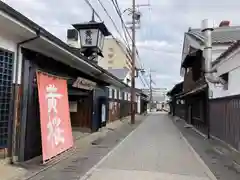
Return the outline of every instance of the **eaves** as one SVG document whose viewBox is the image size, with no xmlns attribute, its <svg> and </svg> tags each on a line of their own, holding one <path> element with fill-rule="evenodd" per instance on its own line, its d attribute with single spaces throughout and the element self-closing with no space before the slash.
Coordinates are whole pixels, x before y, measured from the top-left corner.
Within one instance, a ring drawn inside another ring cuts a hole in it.
<svg viewBox="0 0 240 180">
<path fill-rule="evenodd" d="M 58 38 L 56 37 L 45 29 L 23 15 L 6 4 L 4 2 L 0 1 L 0 11 L 1 11 L 9 15 L 9 16 L 22 24 L 33 31 L 36 32 L 40 30 L 40 36 L 44 37 L 70 53 L 83 61 L 99 71 L 103 74 L 107 75 L 108 77 L 112 79 L 118 84 L 123 84 L 120 86 L 128 86 L 124 83 L 119 79 L 110 73 L 106 70 L 99 66 L 93 62 L 92 62 L 86 57 L 80 54 L 79 51 L 78 51 L 73 48 L 69 46 L 64 42 Z"/>
</svg>

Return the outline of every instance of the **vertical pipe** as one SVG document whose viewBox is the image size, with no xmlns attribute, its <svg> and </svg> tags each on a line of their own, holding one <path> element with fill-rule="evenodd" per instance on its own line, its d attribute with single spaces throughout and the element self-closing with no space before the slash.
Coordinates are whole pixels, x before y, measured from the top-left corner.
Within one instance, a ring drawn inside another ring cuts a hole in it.
<svg viewBox="0 0 240 180">
<path fill-rule="evenodd" d="M 205 104 L 206 102 L 205 106 L 205 110 L 206 111 L 205 113 L 207 114 L 205 114 L 207 125 L 207 138 L 210 139 L 210 112 L 209 108 L 210 110 L 209 97 L 209 87 L 208 85 L 205 91 Z"/>
<path fill-rule="evenodd" d="M 205 66 L 204 70 L 205 74 L 205 78 L 207 81 L 207 82 L 216 84 L 217 83 L 225 84 L 225 82 L 221 77 L 215 76 L 212 73 L 216 71 L 216 70 L 212 68 L 212 36 L 213 26 L 208 19 L 206 19 L 202 21 L 202 31 L 204 35 L 205 39 L 204 40 L 204 46 L 203 55 L 205 59 Z"/>
<path fill-rule="evenodd" d="M 136 70 L 135 65 L 135 55 L 136 57 L 135 53 L 136 51 L 135 42 L 135 18 L 136 4 L 135 0 L 132 0 L 132 65 L 131 82 L 131 124 L 135 124 L 135 68 Z"/>
<path fill-rule="evenodd" d="M 211 62 L 212 64 L 212 33 L 213 29 L 209 23 L 209 20 L 206 19 L 202 21 L 202 31 L 204 35 L 205 38 L 204 43 L 204 49 L 203 51 L 205 59 L 205 72 L 207 77 L 208 77 L 210 72 L 211 72 L 212 67 Z"/>
<path fill-rule="evenodd" d="M 152 81 L 151 70 L 150 68 L 149 75 L 149 79 L 150 93 L 150 113 L 152 110 L 153 101 L 152 94 Z"/>
<path fill-rule="evenodd" d="M 19 124 L 19 117 L 20 99 L 20 89 L 22 70 L 22 62 L 21 45 L 37 39 L 40 37 L 40 30 L 38 30 L 35 37 L 28 39 L 18 43 L 17 44 L 16 62 L 15 69 L 15 82 L 13 88 L 14 95 L 13 108 L 13 115 L 12 119 L 11 128 L 9 128 L 9 132 L 11 132 L 9 139 L 10 142 L 11 140 L 11 145 L 8 146 L 11 148 L 9 154 L 10 158 L 9 160 L 11 164 L 15 163 L 17 160 L 17 139 L 18 141 L 17 134 L 17 128 Z"/>
<path fill-rule="evenodd" d="M 205 38 L 204 45 L 204 49 L 205 65 L 205 79 L 210 83 L 219 83 L 224 82 L 220 79 L 222 78 L 214 77 L 212 74 L 212 36 L 213 26 L 214 25 L 210 24 L 209 20 L 206 19 L 202 21 L 202 31 L 204 34 Z M 207 125 L 207 138 L 210 139 L 210 116 L 209 107 L 210 109 L 209 102 L 209 85 L 207 85 L 207 87 L 205 91 L 205 114 L 206 112 L 205 116 Z"/>
<path fill-rule="evenodd" d="M 14 94 L 13 95 L 13 114 L 10 131 L 11 133 L 9 137 L 9 141 L 12 141 L 8 144 L 10 144 L 9 154 L 10 158 L 9 160 L 12 165 L 16 160 L 16 143 L 17 137 L 16 139 L 17 131 L 17 123 L 19 107 L 19 96 L 20 86 L 19 81 L 20 83 L 20 77 L 18 76 L 22 74 L 18 72 L 21 70 L 22 60 L 20 56 L 21 51 L 20 47 L 20 43 L 18 43 L 17 46 L 16 58 L 15 73 L 13 89 Z"/>
</svg>

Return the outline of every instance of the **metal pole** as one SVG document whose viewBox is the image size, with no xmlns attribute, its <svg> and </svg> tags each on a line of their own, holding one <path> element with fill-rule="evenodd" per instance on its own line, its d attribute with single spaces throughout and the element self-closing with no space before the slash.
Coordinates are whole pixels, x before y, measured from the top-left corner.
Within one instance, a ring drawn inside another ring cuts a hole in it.
<svg viewBox="0 0 240 180">
<path fill-rule="evenodd" d="M 136 28 L 135 23 L 135 18 L 136 4 L 135 0 L 132 0 L 132 65 L 131 82 L 131 124 L 135 124 L 135 68 L 136 70 L 135 65 L 135 60 L 136 54 L 135 56 L 136 51 L 135 42 L 135 32 Z"/>
<path fill-rule="evenodd" d="M 149 88 L 150 96 L 150 113 L 152 110 L 152 82 L 151 69 L 149 72 L 149 79 L 150 83 L 149 81 L 150 90 Z"/>
</svg>

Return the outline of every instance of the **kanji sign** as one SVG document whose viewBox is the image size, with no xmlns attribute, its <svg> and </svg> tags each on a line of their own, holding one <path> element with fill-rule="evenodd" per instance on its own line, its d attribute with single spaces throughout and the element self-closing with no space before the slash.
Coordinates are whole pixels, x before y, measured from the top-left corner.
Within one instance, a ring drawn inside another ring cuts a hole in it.
<svg viewBox="0 0 240 180">
<path fill-rule="evenodd" d="M 37 72 L 38 92 L 39 96 L 40 112 L 41 130 L 42 144 L 42 152 L 43 162 L 44 162 L 59 154 L 72 147 L 73 145 L 72 129 L 71 128 L 69 106 L 68 99 L 67 84 L 66 80 L 46 74 L 41 72 Z"/>
<path fill-rule="evenodd" d="M 79 76 L 75 82 L 74 82 L 72 86 L 76 88 L 84 89 L 89 90 L 93 90 L 95 88 L 96 84 L 95 82 L 88 80 L 80 77 Z"/>
</svg>

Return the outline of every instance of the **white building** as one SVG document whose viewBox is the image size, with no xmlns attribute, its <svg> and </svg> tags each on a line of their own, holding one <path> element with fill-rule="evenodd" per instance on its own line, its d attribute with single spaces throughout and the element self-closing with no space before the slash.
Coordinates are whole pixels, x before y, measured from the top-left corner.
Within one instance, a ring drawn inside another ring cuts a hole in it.
<svg viewBox="0 0 240 180">
<path fill-rule="evenodd" d="M 217 98 L 235 95 L 239 95 L 240 93 L 239 79 L 240 77 L 240 60 L 239 62 L 240 56 L 240 41 L 238 41 L 231 46 L 223 53 L 219 56 L 215 62 L 213 62 L 213 67 L 217 69 L 217 73 L 215 75 L 222 77 L 225 80 L 226 84 L 224 85 L 210 84 L 211 96 L 210 98 Z"/>
<path fill-rule="evenodd" d="M 214 27 L 214 31 L 212 33 L 212 61 L 214 61 L 224 52 L 228 49 L 231 44 L 237 40 L 240 40 L 240 26 L 231 26 L 228 24 L 224 24 L 225 21 L 224 21 L 220 23 L 219 27 Z M 182 64 L 186 57 L 192 50 L 197 49 L 203 50 L 204 48 L 204 40 L 205 38 L 203 34 L 200 29 L 189 29 L 189 31 L 184 34 L 184 42 L 182 54 L 182 60 L 181 64 Z M 181 68 L 181 76 L 183 77 L 185 73 L 184 72 L 183 68 Z"/>
<path fill-rule="evenodd" d="M 131 53 L 130 53 L 127 48 L 122 42 L 112 38 L 106 38 L 104 42 L 103 51 L 103 58 L 99 58 L 98 61 L 98 65 L 104 68 L 105 69 L 130 69 L 131 67 L 129 58 L 130 60 L 131 56 L 130 58 Z"/>
</svg>

